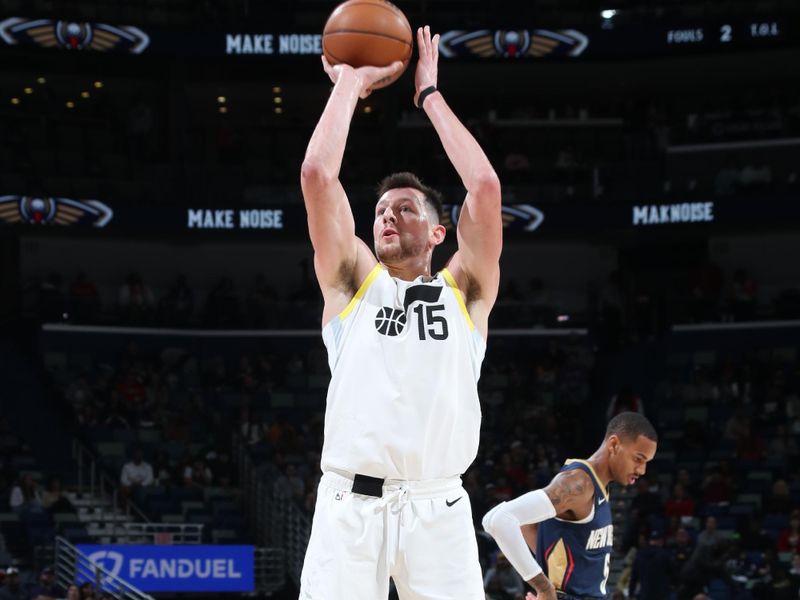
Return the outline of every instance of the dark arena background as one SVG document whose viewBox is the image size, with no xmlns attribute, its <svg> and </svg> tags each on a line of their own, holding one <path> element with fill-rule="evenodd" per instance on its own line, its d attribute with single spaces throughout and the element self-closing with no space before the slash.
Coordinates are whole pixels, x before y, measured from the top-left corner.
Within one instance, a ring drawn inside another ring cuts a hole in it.
<svg viewBox="0 0 800 600">
<path fill-rule="evenodd" d="M 0 598 L 35 598 L 34 587 L 54 580 L 68 598 L 296 597 L 316 494 L 329 368 L 320 333 L 321 309 L 299 180 L 303 152 L 332 87 L 320 64 L 322 27 L 336 3 L 311 0 L 0 0 Z M 440 33 L 439 89 L 486 150 L 502 182 L 504 233 L 500 294 L 492 315 L 479 388 L 483 415 L 479 455 L 462 479 L 471 499 L 488 600 L 520 600 L 526 592 L 480 526 L 480 517 L 495 504 L 546 484 L 567 457 L 586 457 L 597 447 L 609 417 L 623 410 L 643 411 L 661 436 L 657 456 L 636 486 L 611 489 L 615 529 L 608 598 L 797 599 L 800 573 L 800 7 L 795 0 L 527 0 L 408 0 L 398 4 L 412 23 Z M 452 253 L 463 190 L 426 116 L 412 105 L 416 53 L 401 80 L 358 103 L 341 173 L 361 235 L 370 241 L 376 183 L 389 172 L 409 170 L 444 192 L 449 239 L 434 255 L 435 269 Z M 130 485 L 130 473 L 152 466 L 146 485 Z"/>
</svg>

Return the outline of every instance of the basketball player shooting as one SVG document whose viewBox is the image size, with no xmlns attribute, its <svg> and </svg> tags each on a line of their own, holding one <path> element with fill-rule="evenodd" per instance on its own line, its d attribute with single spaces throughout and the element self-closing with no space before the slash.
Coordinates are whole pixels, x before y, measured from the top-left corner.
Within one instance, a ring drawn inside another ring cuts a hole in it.
<svg viewBox="0 0 800 600">
<path fill-rule="evenodd" d="M 605 599 L 613 541 L 613 523 L 607 487 L 612 480 L 621 485 L 631 485 L 646 472 L 646 464 L 655 457 L 657 446 L 657 432 L 645 417 L 637 413 L 625 412 L 614 417 L 608 424 L 604 440 L 596 452 L 587 460 L 568 460 L 548 486 L 496 506 L 483 517 L 482 524 L 523 579 L 537 591 L 539 600 L 584 600 Z"/>
<path fill-rule="evenodd" d="M 301 578 L 302 600 L 374 600 L 388 597 L 390 576 L 403 600 L 454 598 L 484 600 L 470 501 L 459 478 L 476 457 L 481 417 L 477 389 L 490 312 L 498 291 L 502 231 L 500 186 L 496 173 L 477 142 L 451 110 L 437 86 L 438 38 L 426 27 L 417 31 L 419 54 L 415 77 L 415 103 L 427 114 L 467 192 L 457 228 L 458 248 L 444 270 L 431 274 L 432 251 L 444 240 L 439 195 L 408 173 L 392 174 L 383 181 L 374 211 L 373 250 L 355 235 L 354 216 L 339 177 L 348 132 L 358 99 L 369 94 L 373 86 L 403 68 L 399 62 L 384 68 L 322 64 L 335 86 L 308 145 L 301 176 L 316 273 L 324 299 L 323 334 L 332 375 L 327 397 L 320 483 L 310 539 Z"/>
</svg>

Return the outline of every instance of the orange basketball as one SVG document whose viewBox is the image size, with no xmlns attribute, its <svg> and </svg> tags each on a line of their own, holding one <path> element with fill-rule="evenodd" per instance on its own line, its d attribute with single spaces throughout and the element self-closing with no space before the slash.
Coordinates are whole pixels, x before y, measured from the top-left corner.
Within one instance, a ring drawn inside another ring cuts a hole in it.
<svg viewBox="0 0 800 600">
<path fill-rule="evenodd" d="M 413 44 L 412 30 L 406 17 L 400 9 L 387 0 L 348 0 L 335 8 L 329 17 L 324 28 L 322 40 L 323 53 L 331 65 L 343 63 L 355 67 L 368 66 L 386 66 L 396 61 L 403 61 L 403 70 L 388 80 L 378 82 L 373 88 L 385 87 L 397 79 L 408 65 L 411 56 Z"/>
</svg>

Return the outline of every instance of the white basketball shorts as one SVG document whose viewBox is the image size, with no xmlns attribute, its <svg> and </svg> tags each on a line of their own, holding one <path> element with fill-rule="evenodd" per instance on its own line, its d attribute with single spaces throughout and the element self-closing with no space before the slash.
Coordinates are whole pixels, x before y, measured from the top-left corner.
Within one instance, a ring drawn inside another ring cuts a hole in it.
<svg viewBox="0 0 800 600">
<path fill-rule="evenodd" d="M 469 498 L 458 477 L 417 482 L 385 481 L 382 498 L 352 493 L 352 478 L 328 472 L 323 475 L 319 486 L 311 534 L 301 577 L 300 600 L 382 600 L 388 597 L 390 576 L 394 581 L 401 600 L 485 600 Z"/>
</svg>

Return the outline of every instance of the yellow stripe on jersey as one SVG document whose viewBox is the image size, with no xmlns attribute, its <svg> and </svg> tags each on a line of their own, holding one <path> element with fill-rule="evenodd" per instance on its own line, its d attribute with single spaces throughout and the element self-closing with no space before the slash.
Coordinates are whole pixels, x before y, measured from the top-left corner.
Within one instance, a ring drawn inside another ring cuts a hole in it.
<svg viewBox="0 0 800 600">
<path fill-rule="evenodd" d="M 458 303 L 464 316 L 467 321 L 470 330 L 474 330 L 474 324 L 468 312 L 461 292 L 454 278 L 448 269 L 444 268 L 441 272 L 443 275 L 446 282 L 453 290 Z"/>
<path fill-rule="evenodd" d="M 383 270 L 382 265 L 378 262 L 368 275 L 363 282 L 356 293 L 343 311 L 339 315 L 340 320 L 345 320 L 356 306 L 357 302 L 361 300 L 372 283 L 375 279 Z"/>
<path fill-rule="evenodd" d="M 569 459 L 565 461 L 565 466 L 576 462 L 584 465 L 588 467 L 598 486 L 602 490 L 606 500 L 610 499 L 609 498 L 608 491 L 603 485 L 600 479 L 597 475 L 592 465 L 587 461 L 579 459 Z"/>
<path fill-rule="evenodd" d="M 547 575 L 557 590 L 563 590 L 564 581 L 569 564 L 565 545 L 563 539 L 559 539 L 548 556 L 547 559 Z"/>
</svg>

